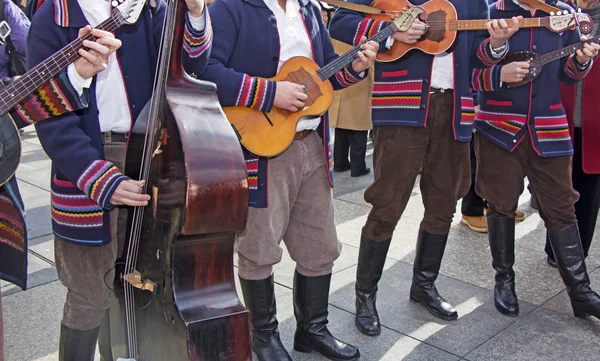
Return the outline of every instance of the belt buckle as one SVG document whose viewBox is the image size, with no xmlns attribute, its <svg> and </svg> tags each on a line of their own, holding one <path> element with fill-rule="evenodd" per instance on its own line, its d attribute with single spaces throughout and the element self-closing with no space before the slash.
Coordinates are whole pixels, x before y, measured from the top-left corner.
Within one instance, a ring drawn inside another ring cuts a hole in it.
<svg viewBox="0 0 600 361">
<path fill-rule="evenodd" d="M 3 44 L 4 44 L 11 33 L 11 29 L 9 25 L 6 21 L 7 20 L 4 20 L 0 22 L 0 43 Z"/>
</svg>

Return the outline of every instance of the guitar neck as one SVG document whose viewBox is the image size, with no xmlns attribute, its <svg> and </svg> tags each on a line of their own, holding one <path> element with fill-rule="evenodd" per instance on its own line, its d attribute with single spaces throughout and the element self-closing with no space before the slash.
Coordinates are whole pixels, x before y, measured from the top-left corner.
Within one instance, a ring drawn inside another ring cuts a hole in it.
<svg viewBox="0 0 600 361">
<path fill-rule="evenodd" d="M 95 37 L 90 33 L 87 34 L 73 41 L 51 56 L 8 85 L 0 90 L 0 115 L 4 115 L 34 91 L 64 70 L 70 64 L 79 58 L 79 49 L 83 48 L 83 40 L 95 41 Z M 115 11 L 113 15 L 95 28 L 113 33 L 120 26 L 126 22 L 120 11 Z"/>
<path fill-rule="evenodd" d="M 537 57 L 534 61 L 541 66 L 560 59 L 564 58 L 573 54 L 578 50 L 583 48 L 584 43 L 580 42 Z M 600 35 L 595 37 L 591 38 L 586 41 L 588 43 L 592 42 L 597 43 L 600 41 Z"/>
<path fill-rule="evenodd" d="M 320 79 L 324 81 L 334 75 L 340 70 L 353 61 L 358 57 L 358 53 L 361 49 L 362 44 L 355 47 L 346 53 L 340 56 L 335 60 L 321 68 L 316 72 Z M 395 32 L 397 31 L 396 25 L 392 23 L 388 26 L 367 40 L 377 42 L 378 44 L 385 40 Z"/>
<path fill-rule="evenodd" d="M 490 20 L 488 19 L 484 19 L 480 20 L 456 20 L 448 22 L 448 30 L 454 31 L 477 30 L 487 30 L 486 25 Z M 549 20 L 546 16 L 542 18 L 524 18 L 518 19 L 520 29 L 521 28 L 528 28 L 545 27 L 549 24 Z M 512 24 L 512 19 L 505 19 L 508 25 Z"/>
</svg>

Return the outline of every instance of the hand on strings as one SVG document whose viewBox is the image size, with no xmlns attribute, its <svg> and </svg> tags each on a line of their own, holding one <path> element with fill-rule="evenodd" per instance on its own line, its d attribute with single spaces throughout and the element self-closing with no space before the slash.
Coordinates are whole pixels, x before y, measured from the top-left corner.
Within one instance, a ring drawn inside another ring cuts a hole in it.
<svg viewBox="0 0 600 361">
<path fill-rule="evenodd" d="M 304 103 L 309 97 L 304 93 L 304 89 L 301 85 L 294 83 L 286 81 L 277 82 L 276 94 L 275 95 L 274 106 L 281 109 L 285 109 L 292 112 L 296 112 L 300 109 L 304 108 L 305 104 Z"/>
<path fill-rule="evenodd" d="M 150 200 L 150 196 L 146 194 L 142 194 L 142 187 L 145 181 L 137 181 L 130 179 L 128 179 L 121 182 L 112 196 L 110 203 L 114 205 L 141 206 L 146 206 Z"/>
<path fill-rule="evenodd" d="M 596 43 L 590 42 L 592 43 L 584 43 L 583 48 L 576 51 L 576 58 L 577 62 L 581 65 L 586 65 L 587 62 L 599 55 L 598 54 L 600 49 L 600 45 Z M 586 42 L 587 38 L 584 36 L 581 37 L 581 42 Z"/>
<path fill-rule="evenodd" d="M 503 66 L 502 66 L 500 79 L 504 83 L 514 83 L 522 81 L 529 73 L 530 63 L 529 61 L 522 61 L 520 62 L 512 62 Z"/>
<path fill-rule="evenodd" d="M 87 50 L 83 48 L 79 50 L 80 57 L 74 63 L 77 72 L 82 78 L 87 79 L 106 69 L 109 57 L 113 52 L 120 48 L 122 44 L 120 40 L 116 39 L 112 33 L 96 29 L 92 29 L 89 25 L 79 30 L 79 38 L 91 31 L 92 35 L 97 38 L 96 41 L 84 40 L 83 45 Z"/>
<path fill-rule="evenodd" d="M 494 19 L 486 23 L 486 27 L 490 35 L 490 43 L 493 48 L 497 48 L 501 47 L 506 44 L 507 40 L 515 33 L 519 30 L 519 20 L 523 17 L 521 16 L 517 17 L 513 17 L 511 26 L 503 19 Z"/>
<path fill-rule="evenodd" d="M 423 22 L 418 19 L 416 19 L 408 30 L 404 32 L 395 32 L 392 36 L 393 40 L 399 41 L 406 44 L 414 44 L 426 33 L 427 29 L 427 25 Z"/>
<path fill-rule="evenodd" d="M 359 73 L 368 69 L 373 65 L 376 56 L 379 48 L 379 44 L 373 41 L 369 41 L 361 45 L 362 50 L 357 53 L 358 58 L 353 61 L 352 67 L 355 72 Z M 364 36 L 361 39 L 361 43 L 367 40 Z"/>
<path fill-rule="evenodd" d="M 191 17 L 195 18 L 199 18 L 203 13 L 205 4 L 205 0 L 185 0 L 187 7 Z"/>
</svg>

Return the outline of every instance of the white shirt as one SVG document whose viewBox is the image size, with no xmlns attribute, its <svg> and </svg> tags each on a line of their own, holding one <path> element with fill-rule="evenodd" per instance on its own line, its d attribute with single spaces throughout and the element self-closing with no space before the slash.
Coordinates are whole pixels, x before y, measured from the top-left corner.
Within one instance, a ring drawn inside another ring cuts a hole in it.
<svg viewBox="0 0 600 361">
<path fill-rule="evenodd" d="M 431 87 L 441 89 L 453 89 L 454 85 L 453 54 L 445 52 L 434 56 L 432 69 L 431 80 Z"/>
<path fill-rule="evenodd" d="M 125 86 L 120 66 L 115 51 L 109 57 L 107 69 L 101 72 L 96 75 L 96 97 L 100 127 L 101 132 L 129 133 L 132 122 Z M 95 27 L 105 20 L 110 17 L 111 5 L 110 1 L 96 0 L 77 0 L 86 19 L 92 27 Z M 92 78 L 86 80 L 80 76 L 75 68 L 74 64 L 70 64 L 67 70 L 68 76 L 73 86 L 81 96 L 83 92 L 83 88 L 89 88 Z M 204 17 L 194 18 L 190 17 L 191 22 L 194 29 L 203 30 L 205 25 Z"/>
<path fill-rule="evenodd" d="M 311 43 L 304 22 L 300 13 L 300 8 L 298 0 L 286 0 L 286 10 L 282 9 L 277 0 L 264 0 L 265 3 L 275 16 L 281 45 L 277 72 L 279 72 L 285 61 L 295 56 L 301 56 L 313 59 Z M 316 129 L 319 125 L 321 121 L 320 117 L 304 118 L 297 123 L 296 131 L 311 129 Z"/>
</svg>

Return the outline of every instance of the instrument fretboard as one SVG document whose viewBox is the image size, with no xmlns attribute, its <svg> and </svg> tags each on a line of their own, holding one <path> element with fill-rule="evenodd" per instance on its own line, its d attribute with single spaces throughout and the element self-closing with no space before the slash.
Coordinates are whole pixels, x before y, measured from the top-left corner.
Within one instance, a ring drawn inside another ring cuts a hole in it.
<svg viewBox="0 0 600 361">
<path fill-rule="evenodd" d="M 87 34 L 73 41 L 43 61 L 23 75 L 0 90 L 0 115 L 4 115 L 9 112 L 12 108 L 45 83 L 57 75 L 62 71 L 70 64 L 80 57 L 78 52 L 83 46 L 83 40 L 95 41 L 96 38 L 89 32 Z M 97 26 L 96 28 L 104 31 L 113 32 L 126 22 L 120 11 L 114 11 L 112 16 Z"/>
</svg>

